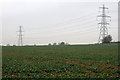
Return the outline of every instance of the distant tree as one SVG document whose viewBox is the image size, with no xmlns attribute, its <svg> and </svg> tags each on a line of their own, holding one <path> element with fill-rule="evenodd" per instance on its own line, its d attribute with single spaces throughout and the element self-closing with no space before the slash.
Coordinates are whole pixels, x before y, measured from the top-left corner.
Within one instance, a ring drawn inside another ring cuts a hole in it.
<svg viewBox="0 0 120 80">
<path fill-rule="evenodd" d="M 10 46 L 10 44 L 7 44 L 7 46 Z"/>
<path fill-rule="evenodd" d="M 113 36 L 109 35 L 107 36 L 102 39 L 102 43 L 110 43 L 112 41 L 112 37 Z"/>
<path fill-rule="evenodd" d="M 67 45 L 69 43 L 61 42 L 60 41 L 59 45 Z"/>
<path fill-rule="evenodd" d="M 53 45 L 57 45 L 57 43 L 53 43 Z"/>
<path fill-rule="evenodd" d="M 61 42 L 59 43 L 57 44 L 59 45 L 69 45 L 69 43 Z"/>
<path fill-rule="evenodd" d="M 50 46 L 51 46 L 51 43 L 47 44 Z"/>
<path fill-rule="evenodd" d="M 17 45 L 12 45 L 15 46 Z"/>
<path fill-rule="evenodd" d="M 65 45 L 65 42 L 61 42 L 60 45 Z"/>
</svg>

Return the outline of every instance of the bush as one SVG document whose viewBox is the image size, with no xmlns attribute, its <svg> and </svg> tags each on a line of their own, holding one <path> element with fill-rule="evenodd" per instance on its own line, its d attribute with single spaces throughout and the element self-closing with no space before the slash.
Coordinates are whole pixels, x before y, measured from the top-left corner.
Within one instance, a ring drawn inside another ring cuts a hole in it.
<svg viewBox="0 0 120 80">
<path fill-rule="evenodd" d="M 112 41 L 112 37 L 113 36 L 109 35 L 107 36 L 102 39 L 102 43 L 110 43 Z"/>
</svg>

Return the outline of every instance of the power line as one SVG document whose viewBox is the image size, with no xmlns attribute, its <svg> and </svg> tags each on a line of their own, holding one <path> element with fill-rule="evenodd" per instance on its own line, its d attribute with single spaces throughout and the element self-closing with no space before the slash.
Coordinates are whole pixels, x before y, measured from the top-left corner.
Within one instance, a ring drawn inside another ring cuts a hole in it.
<svg viewBox="0 0 120 80">
<path fill-rule="evenodd" d="M 71 26 L 69 28 L 65 28 L 60 30 L 60 29 L 57 30 L 57 29 L 55 30 L 53 29 L 53 30 L 51 30 L 53 32 L 54 30 L 55 32 L 59 30 L 60 32 L 59 34 L 63 33 L 65 31 L 65 32 L 71 32 L 71 33 L 74 33 L 74 31 L 78 30 L 77 31 L 81 31 L 81 30 L 83 31 L 83 30 L 86 30 L 90 28 L 95 28 L 94 26 L 96 26 L 96 24 L 92 23 L 91 21 L 90 23 L 85 23 L 85 24 L 82 24 L 82 26 L 79 25 L 71 25 L 74 26 L 72 27 Z M 36 32 L 36 33 L 33 32 L 31 33 L 33 35 L 33 34 L 38 34 L 39 36 L 40 32 Z M 47 33 L 49 32 L 48 30 L 43 32 L 43 34 L 47 32 Z M 77 26 L 79 26 L 78 28 Z M 95 22 L 95 21 L 94 21 Z M 73 28 L 74 27 L 74 28 Z M 96 28 L 97 29 L 97 28 Z M 58 33 L 57 33 L 58 34 Z"/>
<path fill-rule="evenodd" d="M 60 27 L 53 28 L 49 28 L 46 30 L 45 28 L 45 32 L 54 31 L 67 30 L 73 29 L 77 29 L 82 28 L 83 29 L 91 26 L 91 24 L 97 25 L 93 22 L 97 21 L 95 19 L 93 20 L 92 20 L 88 19 L 90 20 L 86 19 L 89 21 L 85 21 L 85 20 L 80 22 L 77 24 L 71 24 L 73 23 L 66 25 L 64 25 Z M 41 32 L 36 32 L 34 33 L 32 29 L 32 34 L 39 34 Z M 44 30 L 41 31 L 44 32 Z"/>
<path fill-rule="evenodd" d="M 54 26 L 54 27 L 48 28 L 53 30 L 54 29 L 58 29 L 58 25 L 59 26 L 61 27 L 59 27 L 61 30 L 61 28 L 65 28 L 69 25 L 71 25 L 77 23 L 82 23 L 88 20 L 91 21 L 89 20 L 94 19 L 94 18 L 92 18 L 96 16 L 92 14 L 98 14 L 94 12 L 95 13 L 90 13 L 86 15 L 76 18 L 68 20 L 58 23 L 47 26 L 43 26 L 45 27 Z M 38 30 L 39 29 L 41 28 L 34 28 Z M 95 19 L 96 19 L 97 18 L 95 18 Z M 56 28 L 56 26 L 57 26 L 57 27 Z M 64 26 L 65 27 L 63 27 L 63 26 Z M 32 30 L 33 30 L 33 29 L 32 28 Z"/>
<path fill-rule="evenodd" d="M 67 32 L 65 31 L 61 33 L 54 34 L 41 36 L 42 37 L 51 37 L 65 35 L 71 35 L 71 33 L 74 34 L 75 33 L 79 34 L 77 33 L 83 34 L 81 33 L 86 34 L 84 33 L 88 34 L 87 33 L 89 34 L 95 31 L 98 31 L 97 28 L 93 27 L 89 27 L 85 29 L 81 29 L 73 30 Z M 34 39 L 32 38 L 34 37 L 25 37 L 27 38 L 31 39 L 29 38 Z M 34 38 L 35 39 L 41 39 L 39 38 Z M 90 26 L 94 26 L 96 25 L 92 25 Z"/>
<path fill-rule="evenodd" d="M 104 3 L 102 8 L 101 6 L 100 9 L 102 9 L 102 14 L 97 17 L 100 17 L 101 18 L 101 22 L 98 23 L 99 26 L 100 24 L 100 33 L 98 41 L 99 44 L 102 40 L 102 39 L 108 35 L 108 31 L 107 27 L 109 24 L 106 19 L 109 18 L 111 17 L 107 15 L 106 14 L 106 10 L 109 8 L 105 7 Z"/>
</svg>

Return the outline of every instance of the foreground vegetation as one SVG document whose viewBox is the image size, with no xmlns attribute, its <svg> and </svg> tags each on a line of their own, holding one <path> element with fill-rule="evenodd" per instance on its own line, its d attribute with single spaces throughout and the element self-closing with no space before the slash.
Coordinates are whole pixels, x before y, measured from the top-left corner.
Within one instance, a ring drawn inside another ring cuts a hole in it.
<svg viewBox="0 0 120 80">
<path fill-rule="evenodd" d="M 3 47 L 3 69 L 2 75 L 3 73 L 3 78 L 115 78 L 120 76 L 120 72 L 118 68 L 120 68 L 119 64 L 118 63 L 118 44 L 96 44 L 92 45 L 70 45 L 64 46 L 66 45 L 58 46 L 27 46 L 19 47 L 15 46 L 11 47 Z"/>
</svg>

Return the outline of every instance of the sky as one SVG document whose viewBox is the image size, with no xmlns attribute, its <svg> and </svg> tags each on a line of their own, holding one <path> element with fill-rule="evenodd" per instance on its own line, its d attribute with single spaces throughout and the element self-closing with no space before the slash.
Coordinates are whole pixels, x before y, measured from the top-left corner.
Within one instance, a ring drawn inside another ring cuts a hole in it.
<svg viewBox="0 0 120 80">
<path fill-rule="evenodd" d="M 17 45 L 18 43 L 18 32 L 20 24 L 22 26 L 23 34 L 23 44 L 25 45 L 32 44 L 36 44 L 45 45 L 49 43 L 54 43 L 54 42 L 58 43 L 63 41 L 72 44 L 86 44 L 90 43 L 90 44 L 99 42 L 98 41 L 99 33 L 100 32 L 100 28 L 97 23 L 101 21 L 96 17 L 101 14 L 101 10 L 98 8 L 100 7 L 104 4 L 106 4 L 104 5 L 110 9 L 107 12 L 106 10 L 106 14 L 111 16 L 111 19 L 110 24 L 108 27 L 108 32 L 111 36 L 112 34 L 113 41 L 118 41 L 118 3 L 116 2 L 99 2 L 92 1 L 94 2 L 89 2 L 86 0 L 83 2 L 76 0 L 50 0 L 44 0 L 46 1 L 40 0 L 6 0 L 2 2 L 2 11 L 0 6 L 1 13 L 2 12 L 0 16 L 0 22 L 2 22 L 0 25 L 1 25 L 0 29 L 2 33 L 0 34 L 2 34 L 0 38 L 0 43 L 2 42 L 3 45 L 9 44 L 14 45 L 12 44 Z"/>
</svg>

